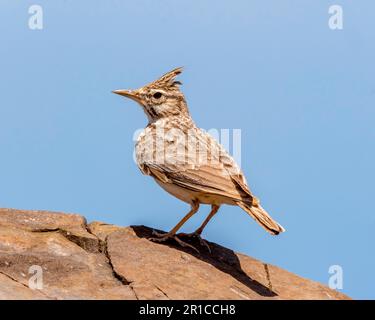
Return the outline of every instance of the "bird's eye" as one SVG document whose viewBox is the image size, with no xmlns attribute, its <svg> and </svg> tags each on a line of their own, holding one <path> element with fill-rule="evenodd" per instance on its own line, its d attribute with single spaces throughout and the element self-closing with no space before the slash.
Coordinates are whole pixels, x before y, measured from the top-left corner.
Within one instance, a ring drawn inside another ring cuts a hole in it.
<svg viewBox="0 0 375 320">
<path fill-rule="evenodd" d="M 154 98 L 156 99 L 160 99 L 162 97 L 162 93 L 160 92 L 155 92 L 153 95 Z"/>
</svg>

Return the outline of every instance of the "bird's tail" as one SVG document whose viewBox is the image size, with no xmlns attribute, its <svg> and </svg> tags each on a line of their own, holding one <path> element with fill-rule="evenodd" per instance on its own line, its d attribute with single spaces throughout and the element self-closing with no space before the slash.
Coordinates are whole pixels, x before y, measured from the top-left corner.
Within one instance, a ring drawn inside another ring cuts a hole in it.
<svg viewBox="0 0 375 320">
<path fill-rule="evenodd" d="M 280 233 L 285 231 L 285 229 L 279 224 L 274 220 L 271 217 L 259 204 L 254 205 L 250 205 L 241 201 L 237 203 L 239 207 L 240 207 L 245 211 L 254 219 L 267 231 L 273 235 L 277 235 Z"/>
</svg>

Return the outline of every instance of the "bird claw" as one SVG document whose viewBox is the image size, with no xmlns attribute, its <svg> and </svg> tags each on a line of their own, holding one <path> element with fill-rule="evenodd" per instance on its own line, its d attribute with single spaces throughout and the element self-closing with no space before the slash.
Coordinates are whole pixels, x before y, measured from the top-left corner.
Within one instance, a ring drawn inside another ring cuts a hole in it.
<svg viewBox="0 0 375 320">
<path fill-rule="evenodd" d="M 159 238 L 161 238 L 168 234 L 169 233 L 163 233 L 157 232 L 157 231 L 153 229 L 152 231 L 152 235 L 155 235 Z M 155 238 L 151 238 L 149 239 L 153 239 Z"/>
<path fill-rule="evenodd" d="M 196 232 L 192 232 L 194 233 L 179 233 L 178 236 L 193 238 L 197 238 L 199 241 L 201 246 L 205 246 L 208 250 L 211 255 L 211 249 L 206 240 L 205 240 L 201 237 L 200 233 Z"/>
<path fill-rule="evenodd" d="M 200 254 L 199 250 L 193 246 L 185 242 L 178 238 L 179 237 L 175 234 L 167 233 L 160 233 L 154 230 L 152 232 L 153 235 L 156 235 L 156 237 L 147 238 L 150 240 L 156 242 L 162 242 L 172 239 L 174 240 L 183 247 L 187 247 L 192 249 L 198 253 L 199 254 Z"/>
</svg>

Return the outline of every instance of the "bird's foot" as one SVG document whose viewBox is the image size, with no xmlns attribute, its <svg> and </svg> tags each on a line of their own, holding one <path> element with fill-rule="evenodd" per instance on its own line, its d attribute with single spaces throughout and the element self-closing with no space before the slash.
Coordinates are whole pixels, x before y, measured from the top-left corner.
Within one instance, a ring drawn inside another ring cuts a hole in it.
<svg viewBox="0 0 375 320">
<path fill-rule="evenodd" d="M 183 247 L 187 247 L 192 249 L 198 253 L 199 254 L 200 253 L 199 250 L 190 244 L 185 242 L 180 239 L 179 238 L 176 234 L 168 232 L 169 233 L 160 233 L 154 230 L 153 230 L 152 234 L 156 236 L 156 237 L 147 238 L 150 240 L 156 242 L 162 242 L 172 239 L 174 240 Z"/>
<path fill-rule="evenodd" d="M 210 253 L 211 253 L 211 249 L 207 242 L 207 241 L 202 238 L 200 233 L 198 232 L 194 232 L 192 233 L 179 233 L 178 236 L 193 238 L 195 238 L 199 240 L 200 245 L 206 247 L 209 252 Z"/>
</svg>

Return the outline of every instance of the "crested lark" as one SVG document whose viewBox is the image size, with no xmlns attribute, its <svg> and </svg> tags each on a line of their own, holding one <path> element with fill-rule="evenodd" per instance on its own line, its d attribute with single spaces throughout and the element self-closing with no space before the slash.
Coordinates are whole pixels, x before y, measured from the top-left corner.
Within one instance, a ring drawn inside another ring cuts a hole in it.
<svg viewBox="0 0 375 320">
<path fill-rule="evenodd" d="M 179 87 L 181 83 L 175 79 L 182 72 L 180 67 L 167 73 L 157 80 L 136 90 L 116 90 L 112 92 L 131 99 L 140 104 L 148 118 L 149 123 L 140 135 L 136 143 L 136 155 L 137 165 L 143 174 L 151 176 L 165 190 L 181 200 L 190 204 L 192 208 L 177 225 L 169 232 L 165 234 L 155 233 L 157 237 L 151 240 L 162 241 L 172 238 L 182 245 L 195 248 L 181 240 L 176 234 L 183 224 L 198 211 L 200 204 L 211 204 L 211 211 L 200 227 L 194 232 L 190 234 L 182 234 L 198 237 L 202 244 L 206 244 L 200 236 L 204 228 L 222 204 L 235 205 L 239 206 L 260 224 L 265 230 L 274 235 L 284 232 L 284 228 L 271 218 L 269 214 L 261 207 L 257 198 L 251 193 L 244 176 L 234 160 L 216 140 L 201 129 L 196 126 L 190 115 L 184 96 Z"/>
</svg>

